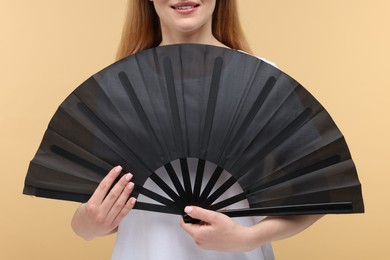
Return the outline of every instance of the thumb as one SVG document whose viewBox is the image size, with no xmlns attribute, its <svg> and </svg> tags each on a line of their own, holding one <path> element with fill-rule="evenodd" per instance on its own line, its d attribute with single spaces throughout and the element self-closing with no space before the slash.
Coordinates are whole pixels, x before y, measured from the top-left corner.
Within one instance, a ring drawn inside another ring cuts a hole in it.
<svg viewBox="0 0 390 260">
<path fill-rule="evenodd" d="M 188 206 L 183 210 L 192 218 L 197 219 L 207 223 L 211 224 L 215 223 L 221 213 L 220 213 L 213 211 L 204 209 L 200 207 L 192 206 Z"/>
</svg>

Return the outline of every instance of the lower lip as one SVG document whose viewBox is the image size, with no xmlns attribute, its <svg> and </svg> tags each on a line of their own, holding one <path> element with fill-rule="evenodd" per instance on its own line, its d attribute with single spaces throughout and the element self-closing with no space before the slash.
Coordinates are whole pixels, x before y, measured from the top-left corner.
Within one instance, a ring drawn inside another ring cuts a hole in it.
<svg viewBox="0 0 390 260">
<path fill-rule="evenodd" d="M 194 8 L 184 9 L 177 9 L 173 8 L 173 10 L 180 14 L 184 14 L 182 15 L 189 14 L 195 12 L 198 7 L 192 7 Z"/>
</svg>

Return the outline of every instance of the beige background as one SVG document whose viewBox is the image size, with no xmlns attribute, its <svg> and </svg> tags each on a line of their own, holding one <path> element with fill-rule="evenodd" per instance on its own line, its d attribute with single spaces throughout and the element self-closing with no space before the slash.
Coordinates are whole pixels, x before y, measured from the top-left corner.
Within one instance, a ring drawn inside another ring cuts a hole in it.
<svg viewBox="0 0 390 260">
<path fill-rule="evenodd" d="M 277 259 L 384 259 L 388 257 L 388 243 L 390 206 L 389 147 L 390 80 L 388 75 L 390 54 L 390 0 L 329 0 L 325 1 L 315 0 L 275 1 L 239 0 L 242 21 L 255 54 L 276 62 L 278 66 L 302 83 L 329 111 L 346 137 L 359 172 L 363 188 L 367 214 L 361 215 L 327 216 L 310 229 L 293 238 L 274 243 Z M 123 20 L 125 0 L 108 1 L 98 0 L 34 0 L 0 0 L 0 155 L 2 167 L 0 197 L 0 259 L 109 259 L 115 236 L 96 239 L 91 242 L 85 242 L 74 235 L 69 226 L 70 219 L 78 204 L 74 203 L 27 197 L 21 194 L 24 178 L 29 162 L 34 155 L 49 121 L 61 101 L 84 80 L 113 61 Z"/>
</svg>

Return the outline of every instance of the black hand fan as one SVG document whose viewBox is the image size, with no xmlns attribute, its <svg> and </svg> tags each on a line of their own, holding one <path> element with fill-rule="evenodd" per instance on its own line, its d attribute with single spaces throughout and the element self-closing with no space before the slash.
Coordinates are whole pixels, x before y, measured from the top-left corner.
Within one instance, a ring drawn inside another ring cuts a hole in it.
<svg viewBox="0 0 390 260">
<path fill-rule="evenodd" d="M 185 205 L 195 205 L 214 210 L 218 210 L 230 216 L 352 213 L 364 212 L 361 188 L 353 161 L 343 136 L 325 109 L 296 81 L 278 69 L 259 59 L 237 51 L 213 46 L 185 44 L 153 48 L 131 56 L 117 62 L 89 78 L 63 102 L 51 120 L 37 153 L 30 164 L 25 181 L 24 194 L 75 201 L 87 201 L 101 180 L 114 165 L 121 165 L 125 172 L 132 172 L 136 186 L 135 196 L 141 195 L 149 200 L 137 202 L 135 208 L 145 210 L 182 215 Z M 226 207 L 246 199 L 250 207 L 230 210 Z M 234 195 L 220 199 L 236 184 L 242 189 Z M 153 183 L 161 192 L 143 186 L 146 181 Z"/>
</svg>

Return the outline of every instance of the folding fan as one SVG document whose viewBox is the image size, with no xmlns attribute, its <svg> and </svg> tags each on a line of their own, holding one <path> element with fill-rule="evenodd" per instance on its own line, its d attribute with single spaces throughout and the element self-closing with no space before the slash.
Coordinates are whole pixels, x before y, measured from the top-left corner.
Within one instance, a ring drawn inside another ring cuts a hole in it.
<svg viewBox="0 0 390 260">
<path fill-rule="evenodd" d="M 213 46 L 185 44 L 153 48 L 128 57 L 115 63 L 89 78 L 67 97 L 53 116 L 39 148 L 29 167 L 25 182 L 24 194 L 75 201 L 87 201 L 108 171 L 116 165 L 121 165 L 126 173 L 131 171 L 136 188 L 133 195 L 147 199 L 137 201 L 135 208 L 145 210 L 182 215 L 185 205 L 195 205 L 214 210 L 218 210 L 230 216 L 348 213 L 360 213 L 364 211 L 361 188 L 353 161 L 343 136 L 325 109 L 296 81 L 273 66 L 257 58 L 237 51 Z M 227 209 L 230 205 L 247 200 L 248 208 Z M 238 185 L 239 191 L 232 195 L 226 196 L 233 187 Z M 147 187 L 145 183 L 151 183 L 161 191 Z"/>
</svg>

